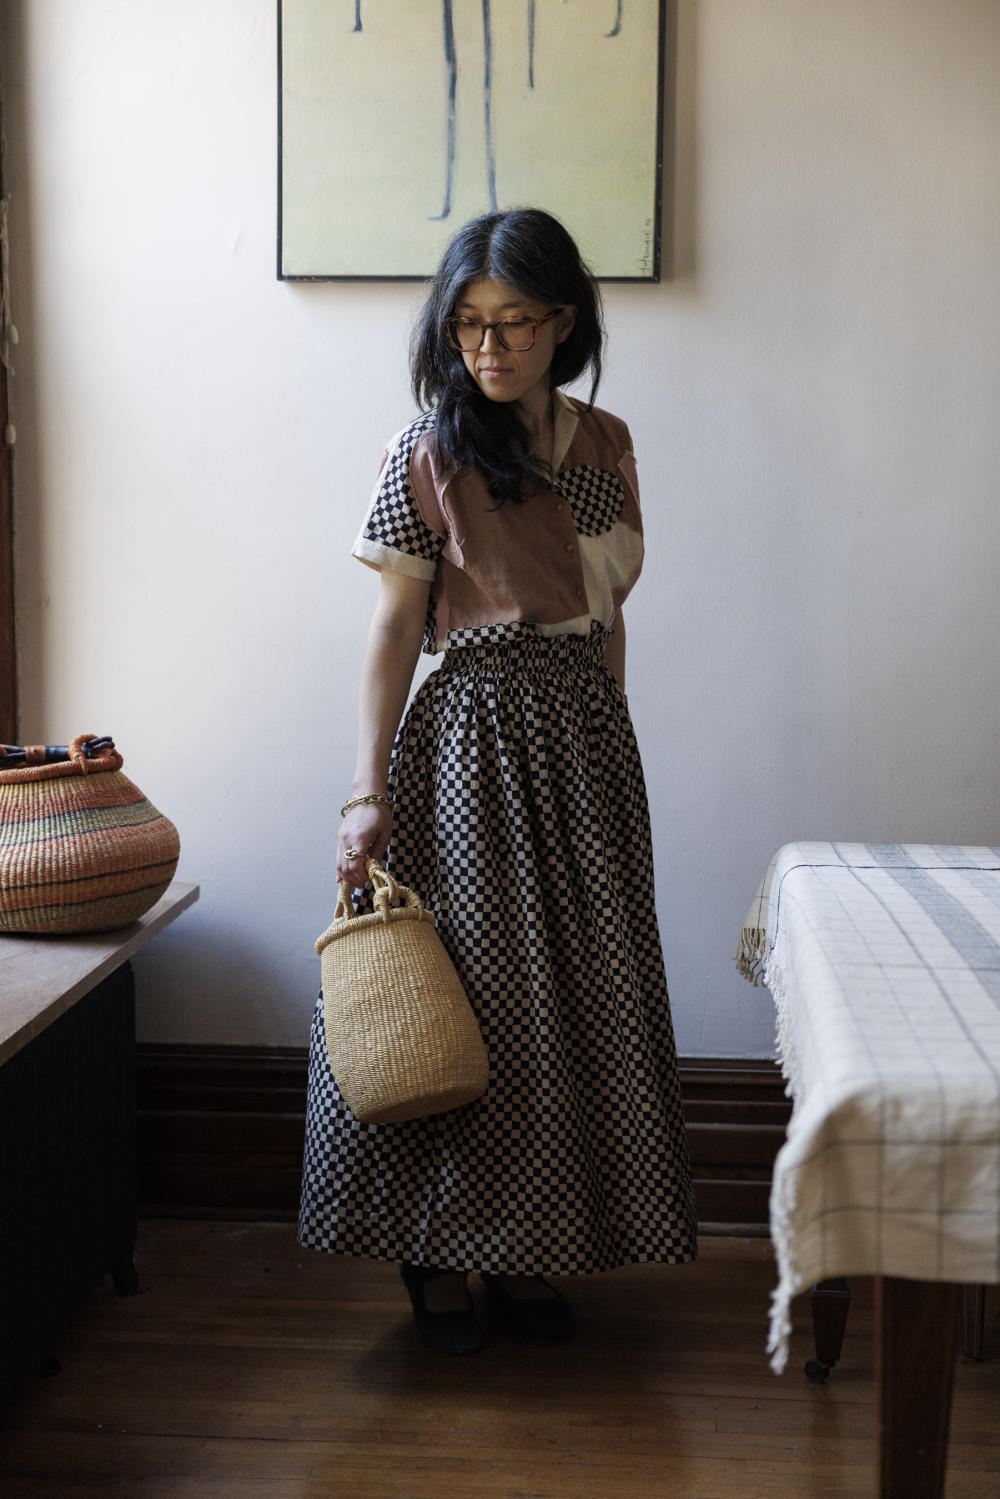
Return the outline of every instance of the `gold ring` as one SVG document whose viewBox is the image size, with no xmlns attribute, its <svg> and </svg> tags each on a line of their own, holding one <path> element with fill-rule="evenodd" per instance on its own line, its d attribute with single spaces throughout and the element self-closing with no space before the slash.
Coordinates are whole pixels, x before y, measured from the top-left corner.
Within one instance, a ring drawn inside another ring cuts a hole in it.
<svg viewBox="0 0 1000 1499">
<path fill-rule="evenodd" d="M 352 860 L 361 857 L 361 852 L 353 848 L 345 849 L 345 859 Z"/>
</svg>

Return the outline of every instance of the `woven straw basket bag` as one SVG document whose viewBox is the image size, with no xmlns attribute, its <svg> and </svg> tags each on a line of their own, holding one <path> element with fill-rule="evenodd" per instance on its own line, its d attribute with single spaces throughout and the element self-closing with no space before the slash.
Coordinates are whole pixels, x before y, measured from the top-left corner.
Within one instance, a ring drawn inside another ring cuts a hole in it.
<svg viewBox="0 0 1000 1499">
<path fill-rule="evenodd" d="M 477 1022 L 455 969 L 436 932 L 433 917 L 413 891 L 397 883 L 374 859 L 366 865 L 375 890 L 373 914 L 355 915 L 348 883 L 341 883 L 334 921 L 314 945 L 321 956 L 326 1043 L 332 1070 L 342 1096 L 355 1117 L 365 1122 L 393 1123 L 450 1110 L 480 1098 L 488 1084 L 488 1059 Z"/>
<path fill-rule="evenodd" d="M 23 768 L 0 770 L 0 933 L 59 935 L 111 930 L 135 921 L 155 904 L 174 876 L 180 848 L 177 830 L 121 771 L 122 757 L 113 747 L 89 758 L 82 748 L 94 735 L 80 735 L 68 746 L 69 759 L 54 763 L 29 764 Z"/>
</svg>

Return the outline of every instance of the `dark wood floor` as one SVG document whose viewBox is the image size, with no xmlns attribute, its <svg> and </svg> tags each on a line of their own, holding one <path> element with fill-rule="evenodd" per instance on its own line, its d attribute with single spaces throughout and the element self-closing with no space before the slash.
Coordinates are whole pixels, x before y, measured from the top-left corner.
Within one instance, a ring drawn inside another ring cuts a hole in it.
<svg viewBox="0 0 1000 1499">
<path fill-rule="evenodd" d="M 34 1385 L 0 1428 L 0 1493 L 7 1499 L 373 1499 L 841 1499 L 874 1495 L 871 1300 L 867 1287 L 857 1284 L 844 1359 L 824 1388 L 808 1384 L 801 1370 L 809 1349 L 807 1303 L 798 1302 L 792 1361 L 781 1379 L 771 1375 L 762 1346 L 773 1263 L 762 1241 L 705 1240 L 699 1264 L 681 1268 L 640 1267 L 566 1284 L 578 1310 L 580 1333 L 571 1345 L 528 1346 L 501 1328 L 482 1354 L 464 1359 L 435 1354 L 418 1344 L 393 1267 L 300 1251 L 290 1225 L 155 1221 L 141 1225 L 139 1297 L 120 1299 L 100 1289 L 62 1347 L 62 1372 Z M 987 1362 L 958 1366 L 947 1499 L 996 1499 L 1000 1494 L 1000 1328 L 992 1298 Z"/>
</svg>

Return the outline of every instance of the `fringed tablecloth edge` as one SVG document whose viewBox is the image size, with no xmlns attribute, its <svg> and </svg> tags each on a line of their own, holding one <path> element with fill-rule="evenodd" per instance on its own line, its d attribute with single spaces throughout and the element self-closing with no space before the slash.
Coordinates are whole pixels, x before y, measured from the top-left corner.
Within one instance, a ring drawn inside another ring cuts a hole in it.
<svg viewBox="0 0 1000 1499">
<path fill-rule="evenodd" d="M 767 955 L 767 937 L 766 928 L 744 926 L 741 930 L 738 948 L 734 958 L 739 974 L 755 987 L 759 987 L 764 981 L 764 973 Z"/>
<path fill-rule="evenodd" d="M 798 1273 L 792 1251 L 793 1238 L 790 1227 L 796 1207 L 795 1176 L 775 1171 L 770 1198 L 770 1231 L 778 1272 L 778 1284 L 772 1293 L 767 1353 L 771 1354 L 771 1369 L 777 1375 L 783 1372 L 787 1363 L 792 1326 L 790 1312 L 791 1301 L 801 1288 L 801 1278 Z M 785 1083 L 785 1095 L 794 1098 L 794 1083 L 798 1070 L 785 982 L 785 971 L 777 952 L 780 942 L 780 934 L 766 961 L 762 978 L 775 1003 L 778 1060 Z"/>
<path fill-rule="evenodd" d="M 739 973 L 756 988 L 765 982 L 764 976 L 769 954 L 769 929 L 772 925 L 770 897 L 778 854 L 776 854 L 769 865 L 758 887 L 742 926 L 737 949 L 734 959 Z"/>
<path fill-rule="evenodd" d="M 777 1057 L 785 1083 L 786 1096 L 795 1097 L 795 1082 L 799 1073 L 786 987 L 788 967 L 784 936 L 778 927 L 777 906 L 771 899 L 777 865 L 794 852 L 788 844 L 777 851 L 759 885 L 742 926 L 734 960 L 740 975 L 755 987 L 763 985 L 770 991 L 776 1011 Z M 787 1363 L 791 1330 L 790 1302 L 802 1287 L 793 1257 L 791 1225 L 796 1207 L 795 1175 L 775 1172 L 770 1199 L 770 1230 L 778 1271 L 778 1285 L 772 1293 L 767 1353 L 771 1354 L 771 1368 L 776 1375 L 783 1372 Z"/>
</svg>

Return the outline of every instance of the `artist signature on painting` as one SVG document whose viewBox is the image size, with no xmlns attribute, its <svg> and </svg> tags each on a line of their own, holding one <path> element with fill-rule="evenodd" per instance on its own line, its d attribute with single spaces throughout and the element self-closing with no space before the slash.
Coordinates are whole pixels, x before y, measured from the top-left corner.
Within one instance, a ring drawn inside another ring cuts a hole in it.
<svg viewBox="0 0 1000 1499">
<path fill-rule="evenodd" d="M 653 219 L 647 218 L 644 222 L 642 251 L 640 257 L 640 269 L 643 274 L 648 275 L 652 269 L 653 231 Z"/>
</svg>

